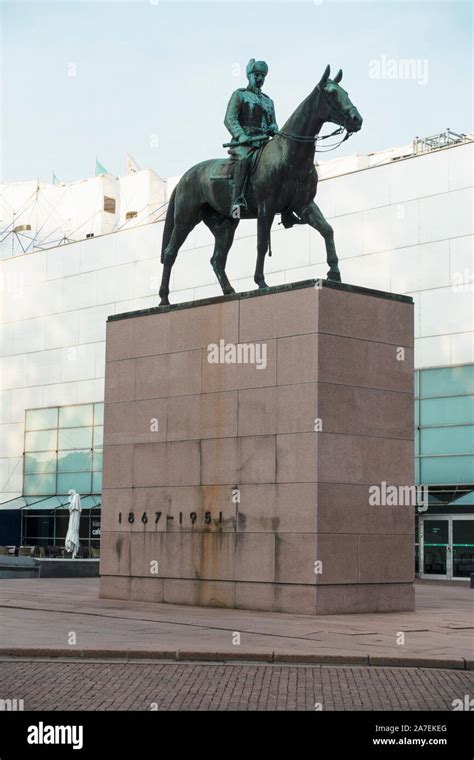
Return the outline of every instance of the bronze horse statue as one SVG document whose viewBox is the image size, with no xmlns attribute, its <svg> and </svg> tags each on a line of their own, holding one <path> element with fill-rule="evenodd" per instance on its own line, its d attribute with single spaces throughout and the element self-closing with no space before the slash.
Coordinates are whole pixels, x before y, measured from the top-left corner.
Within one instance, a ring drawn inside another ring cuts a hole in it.
<svg viewBox="0 0 474 760">
<path fill-rule="evenodd" d="M 216 174 L 229 164 L 229 159 L 211 159 L 195 165 L 184 174 L 173 191 L 169 201 L 163 235 L 161 259 L 163 266 L 162 280 L 159 292 L 161 305 L 168 305 L 170 273 L 180 248 L 190 232 L 202 220 L 216 238 L 211 264 L 224 294 L 235 292 L 225 273 L 226 262 L 240 218 L 257 219 L 257 260 L 254 279 L 260 290 L 268 287 L 264 278 L 264 260 L 269 247 L 271 227 L 276 214 L 287 211 L 293 212 L 300 220 L 316 229 L 324 238 L 329 269 L 327 278 L 337 281 L 341 281 L 332 229 L 313 200 L 316 194 L 318 178 L 314 162 L 315 141 L 325 121 L 335 123 L 349 135 L 360 130 L 363 118 L 340 85 L 342 70 L 331 80 L 328 65 L 321 80 L 294 112 L 279 131 L 261 149 L 254 169 L 249 177 L 246 190 L 247 208 L 236 218 L 232 216 L 232 191 L 230 182 L 216 180 Z"/>
</svg>

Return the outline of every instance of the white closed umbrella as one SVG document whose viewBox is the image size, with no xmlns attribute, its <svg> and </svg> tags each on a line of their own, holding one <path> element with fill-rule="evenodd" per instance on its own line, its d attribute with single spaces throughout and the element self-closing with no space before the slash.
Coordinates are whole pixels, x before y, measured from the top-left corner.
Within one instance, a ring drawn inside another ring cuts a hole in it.
<svg viewBox="0 0 474 760">
<path fill-rule="evenodd" d="M 70 505 L 69 507 L 70 515 L 67 534 L 65 541 L 65 547 L 66 551 L 72 554 L 72 560 L 76 557 L 79 547 L 79 532 L 81 508 L 80 495 L 74 490 L 69 490 L 69 497 Z"/>
</svg>

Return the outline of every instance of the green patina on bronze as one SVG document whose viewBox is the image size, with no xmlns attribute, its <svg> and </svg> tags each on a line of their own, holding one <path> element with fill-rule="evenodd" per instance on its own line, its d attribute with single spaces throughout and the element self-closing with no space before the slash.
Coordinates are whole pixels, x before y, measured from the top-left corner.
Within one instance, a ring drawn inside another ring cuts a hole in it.
<svg viewBox="0 0 474 760">
<path fill-rule="evenodd" d="M 264 260 L 269 247 L 271 226 L 276 214 L 281 214 L 282 225 L 309 224 L 324 237 L 329 268 L 328 279 L 341 281 L 332 229 L 313 200 L 316 194 L 318 178 L 314 162 L 315 141 L 324 123 L 331 121 L 347 131 L 347 136 L 361 129 L 362 117 L 340 85 L 342 70 L 331 81 L 329 65 L 316 86 L 289 118 L 281 130 L 277 126 L 273 101 L 261 91 L 268 69 L 266 62 L 251 60 L 247 67 L 248 87 L 236 90 L 230 98 L 225 118 L 225 124 L 234 140 L 225 146 L 230 148 L 231 159 L 214 159 L 199 163 L 185 173 L 171 195 L 164 228 L 161 259 L 164 266 L 160 289 L 161 305 L 168 305 L 170 273 L 180 248 L 191 230 L 202 220 L 215 236 L 215 247 L 211 262 L 224 295 L 234 292 L 225 272 L 226 260 L 240 219 L 257 219 L 257 260 L 254 279 L 260 290 L 268 287 L 264 278 Z"/>
</svg>

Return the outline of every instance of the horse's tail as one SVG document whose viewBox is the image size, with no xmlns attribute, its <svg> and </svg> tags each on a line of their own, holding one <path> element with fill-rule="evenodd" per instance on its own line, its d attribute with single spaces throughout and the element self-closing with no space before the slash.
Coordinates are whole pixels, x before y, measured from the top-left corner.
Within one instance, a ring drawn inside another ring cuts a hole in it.
<svg viewBox="0 0 474 760">
<path fill-rule="evenodd" d="M 176 192 L 176 186 L 173 190 L 169 200 L 164 229 L 163 233 L 161 255 L 161 263 L 164 263 L 164 254 L 170 240 L 174 227 L 175 196 Z"/>
</svg>

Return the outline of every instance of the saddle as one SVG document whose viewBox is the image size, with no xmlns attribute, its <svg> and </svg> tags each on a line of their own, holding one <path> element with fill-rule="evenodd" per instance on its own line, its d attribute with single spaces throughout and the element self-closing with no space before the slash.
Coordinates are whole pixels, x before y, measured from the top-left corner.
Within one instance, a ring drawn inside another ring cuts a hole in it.
<svg viewBox="0 0 474 760">
<path fill-rule="evenodd" d="M 210 175 L 210 180 L 232 180 L 234 176 L 234 170 L 235 164 L 238 159 L 234 158 L 230 158 L 228 159 L 217 159 L 215 162 Z M 267 143 L 266 143 L 255 149 L 251 157 L 248 174 L 247 176 L 249 177 L 255 172 L 263 149 Z"/>
<path fill-rule="evenodd" d="M 210 179 L 213 180 L 232 180 L 234 175 L 233 171 L 235 163 L 235 159 L 219 159 L 215 161 L 215 162 L 211 172 Z"/>
</svg>

